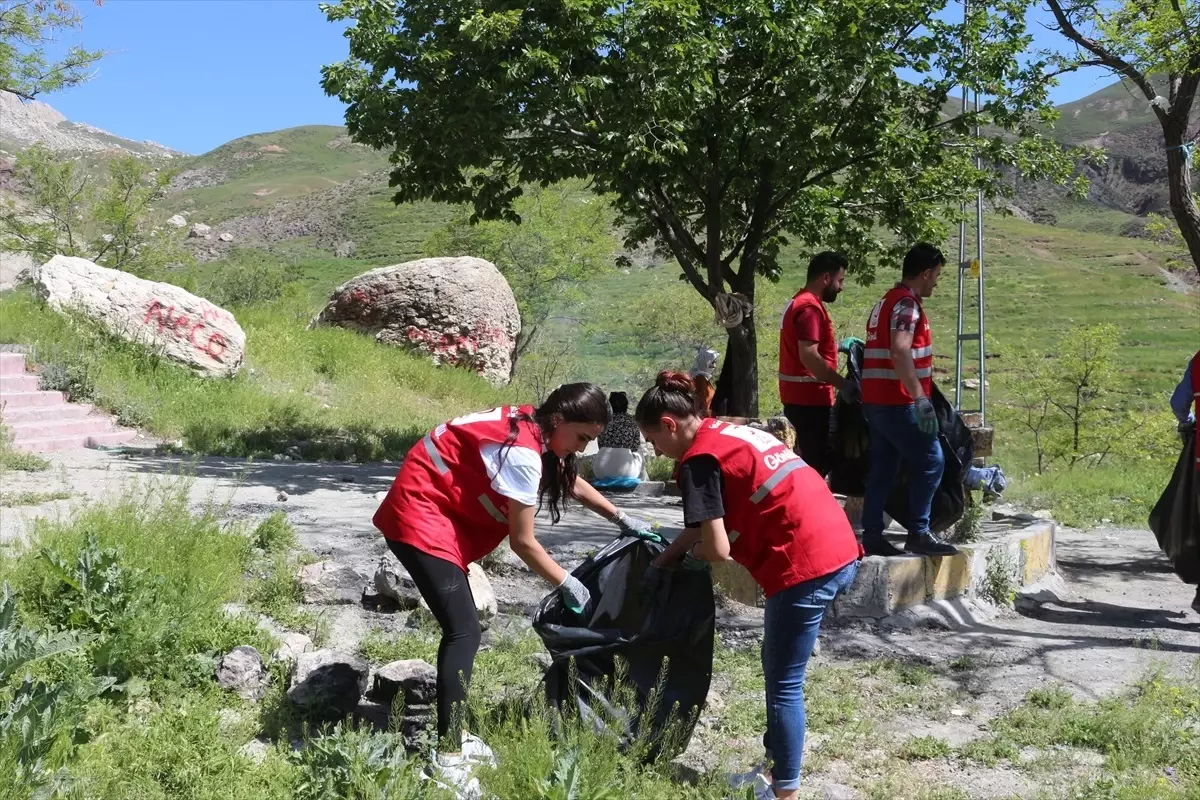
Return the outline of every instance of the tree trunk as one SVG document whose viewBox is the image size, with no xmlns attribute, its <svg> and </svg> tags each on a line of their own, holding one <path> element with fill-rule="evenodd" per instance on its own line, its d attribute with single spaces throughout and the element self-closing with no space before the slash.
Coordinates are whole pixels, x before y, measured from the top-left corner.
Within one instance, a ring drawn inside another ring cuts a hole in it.
<svg viewBox="0 0 1200 800">
<path fill-rule="evenodd" d="M 1170 208 L 1185 241 L 1196 269 L 1200 273 L 1200 215 L 1193 194 L 1189 161 L 1181 147 L 1186 133 L 1186 120 L 1180 121 L 1172 119 L 1164 128 L 1164 138 L 1167 149 L 1168 180 L 1170 196 Z"/>
<path fill-rule="evenodd" d="M 714 395 L 712 407 L 714 415 L 752 418 L 758 416 L 758 382 L 757 341 L 753 315 L 750 315 L 738 326 L 728 330 L 726 351 L 722 360 L 722 367 Z"/>
</svg>

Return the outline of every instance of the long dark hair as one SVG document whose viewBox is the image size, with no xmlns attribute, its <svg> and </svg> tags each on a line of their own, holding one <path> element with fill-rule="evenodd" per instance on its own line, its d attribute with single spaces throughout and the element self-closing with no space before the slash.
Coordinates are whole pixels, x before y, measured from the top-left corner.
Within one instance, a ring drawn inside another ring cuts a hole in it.
<svg viewBox="0 0 1200 800">
<path fill-rule="evenodd" d="M 664 414 L 669 414 L 680 419 L 704 416 L 696 393 L 694 381 L 684 372 L 662 371 L 658 375 L 654 386 L 647 390 L 639 402 L 635 412 L 635 419 L 638 424 L 650 428 L 657 428 Z"/>
<path fill-rule="evenodd" d="M 607 426 L 612 418 L 611 409 L 603 391 L 599 386 L 589 383 L 574 383 L 560 386 L 550 394 L 542 404 L 535 409 L 532 415 L 521 413 L 510 417 L 510 433 L 502 446 L 500 463 L 519 437 L 519 424 L 523 422 L 536 424 L 541 431 L 543 442 L 547 443 L 555 427 L 554 415 L 560 416 L 559 423 L 588 423 Z M 538 496 L 540 509 L 548 505 L 552 523 L 558 523 L 569 500 L 572 496 L 577 473 L 576 455 L 572 453 L 562 460 L 548 449 L 542 455 L 542 471 Z"/>
</svg>

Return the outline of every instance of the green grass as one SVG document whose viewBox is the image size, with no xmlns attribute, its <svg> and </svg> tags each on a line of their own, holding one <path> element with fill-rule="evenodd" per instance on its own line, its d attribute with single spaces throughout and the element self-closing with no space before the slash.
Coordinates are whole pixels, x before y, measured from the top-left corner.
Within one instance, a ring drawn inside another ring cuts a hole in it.
<svg viewBox="0 0 1200 800">
<path fill-rule="evenodd" d="M 1191 675 L 1179 679 L 1152 672 L 1128 692 L 1092 703 L 1076 701 L 1068 691 L 1055 686 L 1032 690 L 1023 703 L 989 723 L 989 736 L 960 748 L 961 757 L 992 765 L 1004 760 L 1015 762 L 1022 748 L 1050 749 L 1064 747 L 1094 751 L 1105 756 L 1102 775 L 1078 796 L 1093 798 L 1186 798 L 1193 800 L 1200 789 L 1200 684 L 1197 680 L 1200 662 Z"/>
<path fill-rule="evenodd" d="M 205 379 L 54 313 L 24 292 L 15 292 L 0 298 L 5 337 L 34 346 L 39 364 L 81 365 L 95 394 L 90 400 L 116 413 L 124 423 L 137 424 L 166 439 L 182 439 L 186 448 L 197 453 L 263 457 L 295 445 L 303 457 L 369 460 L 402 457 L 413 441 L 435 424 L 454 414 L 495 405 L 506 396 L 464 369 L 440 369 L 420 357 L 376 345 L 370 338 L 340 329 L 305 330 L 314 309 L 304 297 L 288 297 L 270 305 L 236 309 L 237 317 L 247 334 L 248 350 L 242 371 L 234 380 Z"/>
<path fill-rule="evenodd" d="M 215 169 L 227 176 L 220 185 L 191 189 L 170 197 L 165 204 L 171 210 L 194 209 L 197 213 L 195 220 L 212 223 L 243 214 L 266 211 L 277 202 L 330 188 L 344 181 L 365 175 L 387 167 L 387 156 L 359 146 L 330 147 L 330 143 L 345 135 L 345 130 L 339 126 L 314 125 L 252 135 L 235 140 L 203 155 L 172 163 L 173 169 Z M 286 153 L 263 152 L 262 147 L 281 146 Z M 270 194 L 257 195 L 260 190 Z"/>
<path fill-rule="evenodd" d="M 56 490 L 49 492 L 26 491 L 24 492 L 0 493 L 0 507 L 9 507 L 37 505 L 58 500 L 69 499 L 73 494 L 67 490 Z"/>
<path fill-rule="evenodd" d="M 39 454 L 15 450 L 12 446 L 12 433 L 6 426 L 0 425 L 0 477 L 8 470 L 27 471 L 44 471 L 49 469 L 51 463 Z"/>
</svg>

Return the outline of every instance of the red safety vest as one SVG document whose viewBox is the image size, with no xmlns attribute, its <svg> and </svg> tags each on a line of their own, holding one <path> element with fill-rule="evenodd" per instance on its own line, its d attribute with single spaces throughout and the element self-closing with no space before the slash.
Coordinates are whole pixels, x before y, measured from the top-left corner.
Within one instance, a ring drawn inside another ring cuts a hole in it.
<svg viewBox="0 0 1200 800">
<path fill-rule="evenodd" d="M 706 454 L 718 459 L 723 479 L 724 524 L 731 544 L 730 557 L 746 568 L 768 597 L 802 582 L 832 573 L 860 557 L 862 553 L 845 513 L 819 474 L 783 443 L 765 431 L 706 418 L 683 460 Z"/>
<path fill-rule="evenodd" d="M 509 406 L 463 416 L 438 426 L 411 449 L 389 491 L 373 518 L 373 522 L 386 538 L 408 544 L 423 552 L 455 563 L 466 571 L 469 564 L 494 550 L 509 533 L 508 500 L 493 489 L 480 450 L 484 444 L 505 442 L 511 434 L 511 419 L 519 414 L 533 415 L 533 406 Z M 542 452 L 542 434 L 536 423 L 519 421 L 518 436 L 513 446 Z"/>
<path fill-rule="evenodd" d="M 818 344 L 818 354 L 836 372 L 838 361 L 838 352 L 833 323 L 822 301 L 809 290 L 801 290 L 792 299 L 784 310 L 780 328 L 780 349 L 778 379 L 781 402 L 786 405 L 819 406 L 833 406 L 835 394 L 833 385 L 825 382 L 813 375 L 800 359 L 798 338 L 795 326 L 795 318 L 800 308 L 811 307 L 817 310 L 823 323 Z"/>
<path fill-rule="evenodd" d="M 1199 425 L 1200 423 L 1200 351 L 1198 351 L 1191 361 L 1190 367 L 1191 385 L 1193 392 L 1193 408 Z M 1200 447 L 1197 447 L 1196 462 L 1196 469 L 1200 472 Z"/>
<path fill-rule="evenodd" d="M 895 406 L 912 404 L 914 400 L 895 372 L 890 353 L 891 335 L 890 321 L 894 306 L 900 298 L 910 297 L 917 303 L 919 318 L 912 342 L 912 355 L 916 374 L 927 397 L 932 396 L 932 377 L 933 355 L 931 330 L 919 298 L 910 288 L 900 285 L 892 289 L 876 304 L 868 320 L 861 385 L 863 403 Z"/>
</svg>

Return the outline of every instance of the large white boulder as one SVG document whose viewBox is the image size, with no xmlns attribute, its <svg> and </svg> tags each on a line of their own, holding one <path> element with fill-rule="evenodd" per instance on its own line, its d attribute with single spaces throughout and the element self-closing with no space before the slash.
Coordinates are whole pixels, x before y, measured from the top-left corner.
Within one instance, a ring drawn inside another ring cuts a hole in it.
<svg viewBox="0 0 1200 800">
<path fill-rule="evenodd" d="M 379 343 L 419 350 L 437 362 L 470 368 L 494 384 L 501 385 L 509 382 L 520 318 L 515 298 L 505 278 L 492 263 L 473 257 L 427 258 L 372 270 L 338 287 L 312 325 L 335 325 L 373 335 Z"/>
<path fill-rule="evenodd" d="M 52 308 L 61 313 L 77 312 L 97 322 L 113 335 L 141 344 L 161 356 L 178 362 L 207 377 L 221 377 L 235 375 L 244 361 L 245 334 L 231 313 L 175 285 L 145 280 L 124 272 L 99 266 L 83 258 L 59 255 L 32 271 L 33 283 Z"/>
</svg>

